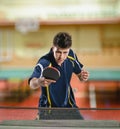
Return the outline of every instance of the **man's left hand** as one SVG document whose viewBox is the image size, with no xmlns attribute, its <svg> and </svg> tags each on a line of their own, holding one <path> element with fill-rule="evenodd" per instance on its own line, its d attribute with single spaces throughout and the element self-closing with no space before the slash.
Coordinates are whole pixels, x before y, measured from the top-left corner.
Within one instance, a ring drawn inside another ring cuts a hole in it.
<svg viewBox="0 0 120 129">
<path fill-rule="evenodd" d="M 89 72 L 84 70 L 82 70 L 80 74 L 78 74 L 79 79 L 82 81 L 87 81 L 89 77 Z"/>
</svg>

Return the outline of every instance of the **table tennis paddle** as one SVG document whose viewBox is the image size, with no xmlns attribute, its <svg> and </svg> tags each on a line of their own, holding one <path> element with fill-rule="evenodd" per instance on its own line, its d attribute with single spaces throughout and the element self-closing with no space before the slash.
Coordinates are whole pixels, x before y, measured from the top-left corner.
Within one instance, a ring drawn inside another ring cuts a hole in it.
<svg viewBox="0 0 120 129">
<path fill-rule="evenodd" d="M 52 80 L 57 81 L 59 79 L 60 75 L 60 73 L 58 69 L 54 67 L 50 66 L 51 67 L 46 67 L 43 71 L 43 77 L 46 77 L 44 78 Z"/>
</svg>

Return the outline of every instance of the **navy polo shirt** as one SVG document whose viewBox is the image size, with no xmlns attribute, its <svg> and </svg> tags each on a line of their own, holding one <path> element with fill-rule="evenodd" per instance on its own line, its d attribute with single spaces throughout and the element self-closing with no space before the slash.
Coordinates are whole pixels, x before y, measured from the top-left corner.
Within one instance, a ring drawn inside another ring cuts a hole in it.
<svg viewBox="0 0 120 129">
<path fill-rule="evenodd" d="M 42 87 L 42 93 L 39 100 L 39 107 L 77 107 L 76 105 L 74 96 L 70 83 L 72 75 L 72 73 L 78 74 L 80 73 L 83 66 L 78 60 L 76 55 L 75 54 L 71 48 L 70 50 L 67 59 L 65 60 L 61 66 L 59 66 L 56 62 L 51 49 L 49 53 L 48 53 L 39 59 L 29 80 L 34 77 L 38 77 L 36 78 L 42 77 L 42 72 L 45 67 L 52 66 L 56 68 L 60 71 L 61 76 L 60 77 L 56 82 L 57 83 L 52 83 L 48 86 L 46 87 Z"/>
</svg>

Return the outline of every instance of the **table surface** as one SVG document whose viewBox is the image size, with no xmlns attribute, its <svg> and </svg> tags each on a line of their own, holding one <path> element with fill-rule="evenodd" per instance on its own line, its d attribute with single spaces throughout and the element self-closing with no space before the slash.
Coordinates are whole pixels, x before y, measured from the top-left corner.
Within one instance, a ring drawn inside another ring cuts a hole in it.
<svg viewBox="0 0 120 129">
<path fill-rule="evenodd" d="M 80 129 L 103 129 L 101 128 L 108 129 L 114 129 L 112 128 L 116 129 L 120 128 L 120 122 L 113 120 L 5 120 L 0 123 L 0 129 L 29 129 L 27 128 L 32 129 L 60 129 L 77 129 L 75 128 Z"/>
</svg>

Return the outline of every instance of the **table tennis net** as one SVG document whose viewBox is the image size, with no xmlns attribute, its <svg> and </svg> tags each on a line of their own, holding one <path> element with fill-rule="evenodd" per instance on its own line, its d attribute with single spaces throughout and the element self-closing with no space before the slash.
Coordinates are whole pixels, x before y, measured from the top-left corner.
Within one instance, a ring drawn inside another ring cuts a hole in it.
<svg viewBox="0 0 120 129">
<path fill-rule="evenodd" d="M 4 106 L 0 106 L 0 121 L 7 120 L 38 120 L 40 119 L 47 120 L 51 119 L 55 120 L 59 119 L 61 120 L 68 119 L 72 120 L 76 119 L 85 120 L 115 120 L 120 121 L 120 108 L 45 108 L 27 107 L 20 107 L 10 106 L 12 107 Z"/>
<path fill-rule="evenodd" d="M 116 128 L 120 127 L 120 108 L 111 108 L 113 109 L 107 108 L 98 108 L 94 109 L 88 108 L 77 108 L 79 109 L 73 108 L 42 108 L 24 107 L 0 107 L 0 127 L 8 126 L 8 125 L 13 127 L 17 126 L 21 126 L 21 127 L 25 126 L 34 127 L 118 127 Z M 80 112 L 80 117 L 79 115 Z M 81 117 L 82 115 L 82 119 Z"/>
</svg>

